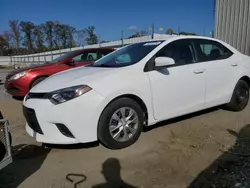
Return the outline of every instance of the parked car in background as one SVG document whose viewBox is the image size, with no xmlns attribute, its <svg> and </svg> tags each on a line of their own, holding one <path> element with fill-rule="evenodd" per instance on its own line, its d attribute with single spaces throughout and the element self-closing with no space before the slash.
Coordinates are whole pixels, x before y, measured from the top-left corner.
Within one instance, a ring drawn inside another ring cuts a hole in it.
<svg viewBox="0 0 250 188">
<path fill-rule="evenodd" d="M 5 82 L 5 87 L 8 93 L 15 97 L 23 97 L 27 94 L 30 89 L 43 80 L 48 77 L 56 73 L 69 69 L 81 66 L 85 66 L 92 63 L 97 60 L 115 50 L 116 49 L 110 48 L 95 48 L 90 49 L 83 49 L 69 52 L 51 61 L 44 64 L 18 69 L 11 72 L 7 75 Z"/>
<path fill-rule="evenodd" d="M 244 55 L 229 45 L 219 40 L 204 37 L 192 36 L 169 36 L 166 40 L 150 41 L 133 44 L 122 48 L 104 57 L 93 64 L 85 67 L 60 73 L 50 77 L 31 89 L 24 100 L 24 114 L 27 120 L 26 131 L 39 142 L 58 144 L 68 144 L 89 142 L 97 140 L 109 148 L 118 149 L 126 147 L 134 143 L 139 137 L 144 126 L 149 126 L 161 121 L 220 105 L 224 105 L 228 109 L 234 111 L 241 111 L 247 106 L 249 98 L 250 74 L 250 57 Z"/>
</svg>

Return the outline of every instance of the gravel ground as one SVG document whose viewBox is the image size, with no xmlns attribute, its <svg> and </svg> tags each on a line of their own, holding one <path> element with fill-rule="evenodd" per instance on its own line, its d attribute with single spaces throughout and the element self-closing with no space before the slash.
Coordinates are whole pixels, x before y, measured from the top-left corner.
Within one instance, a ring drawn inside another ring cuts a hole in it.
<svg viewBox="0 0 250 188">
<path fill-rule="evenodd" d="M 146 129 L 136 144 L 128 148 L 116 151 L 110 150 L 97 143 L 85 144 L 69 146 L 52 146 L 49 148 L 44 148 L 33 139 L 26 134 L 24 127 L 25 122 L 22 113 L 22 102 L 13 99 L 4 93 L 2 85 L 0 88 L 0 109 L 6 118 L 10 121 L 13 140 L 13 146 L 14 162 L 0 172 L 0 188 L 14 188 L 18 187 L 25 188 L 70 188 L 75 186 L 66 179 L 66 175 L 70 173 L 84 174 L 87 179 L 82 183 L 78 185 L 78 188 L 84 188 L 89 187 L 98 188 L 129 187 L 158 188 L 162 187 L 167 188 L 230 188 L 236 187 L 243 188 L 250 188 L 250 105 L 243 112 L 235 113 L 226 111 L 215 108 L 173 120 L 160 123 L 150 129 Z M 76 181 L 79 177 L 71 177 Z"/>
</svg>

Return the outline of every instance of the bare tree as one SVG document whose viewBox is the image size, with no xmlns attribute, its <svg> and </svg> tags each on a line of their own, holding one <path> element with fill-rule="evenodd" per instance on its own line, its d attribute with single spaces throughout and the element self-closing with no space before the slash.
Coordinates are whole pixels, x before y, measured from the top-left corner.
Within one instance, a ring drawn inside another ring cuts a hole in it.
<svg viewBox="0 0 250 188">
<path fill-rule="evenodd" d="M 16 45 L 16 47 L 15 45 L 16 49 L 19 49 L 20 47 L 21 35 L 19 21 L 17 20 L 11 20 L 10 22 L 9 20 L 9 25 L 11 29 L 13 37 L 15 41 Z"/>
</svg>

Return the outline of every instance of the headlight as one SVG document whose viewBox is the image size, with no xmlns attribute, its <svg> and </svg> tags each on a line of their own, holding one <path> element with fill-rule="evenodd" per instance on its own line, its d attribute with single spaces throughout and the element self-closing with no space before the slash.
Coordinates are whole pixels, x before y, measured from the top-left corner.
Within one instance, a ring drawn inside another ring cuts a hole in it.
<svg viewBox="0 0 250 188">
<path fill-rule="evenodd" d="M 16 80 L 26 75 L 29 71 L 24 71 L 19 73 L 18 73 L 9 78 L 8 81 Z"/>
<path fill-rule="evenodd" d="M 80 86 L 75 86 L 58 90 L 50 93 L 45 97 L 49 99 L 52 103 L 56 105 L 73 99 L 78 97 L 91 90 L 93 89 L 86 85 L 78 85 Z"/>
</svg>

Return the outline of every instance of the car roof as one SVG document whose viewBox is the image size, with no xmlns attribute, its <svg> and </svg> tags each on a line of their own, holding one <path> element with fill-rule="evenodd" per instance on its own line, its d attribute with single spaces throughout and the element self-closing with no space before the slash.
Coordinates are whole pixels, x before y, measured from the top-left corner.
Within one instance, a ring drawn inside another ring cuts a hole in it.
<svg viewBox="0 0 250 188">
<path fill-rule="evenodd" d="M 218 41 L 219 40 L 214 38 L 202 36 L 190 35 L 170 35 L 168 36 L 164 36 L 164 38 L 156 39 L 151 39 L 147 41 L 144 42 L 159 41 L 167 41 L 173 39 L 201 39 L 214 40 Z"/>
<path fill-rule="evenodd" d="M 202 36 L 192 35 L 170 35 L 168 36 L 163 36 L 165 37 L 161 39 L 157 38 L 159 39 L 151 39 L 147 41 L 146 41 L 142 43 L 148 42 L 157 41 L 162 41 L 163 43 L 167 43 L 168 41 L 172 41 L 180 39 L 201 39 L 215 41 L 220 43 L 235 53 L 241 53 L 238 50 L 229 44 L 221 40 L 214 38 Z"/>
<path fill-rule="evenodd" d="M 73 52 L 79 52 L 93 50 L 101 50 L 99 49 L 104 50 L 112 50 L 110 51 L 115 50 L 114 48 L 102 47 L 100 48 L 85 48 L 76 50 Z"/>
</svg>

